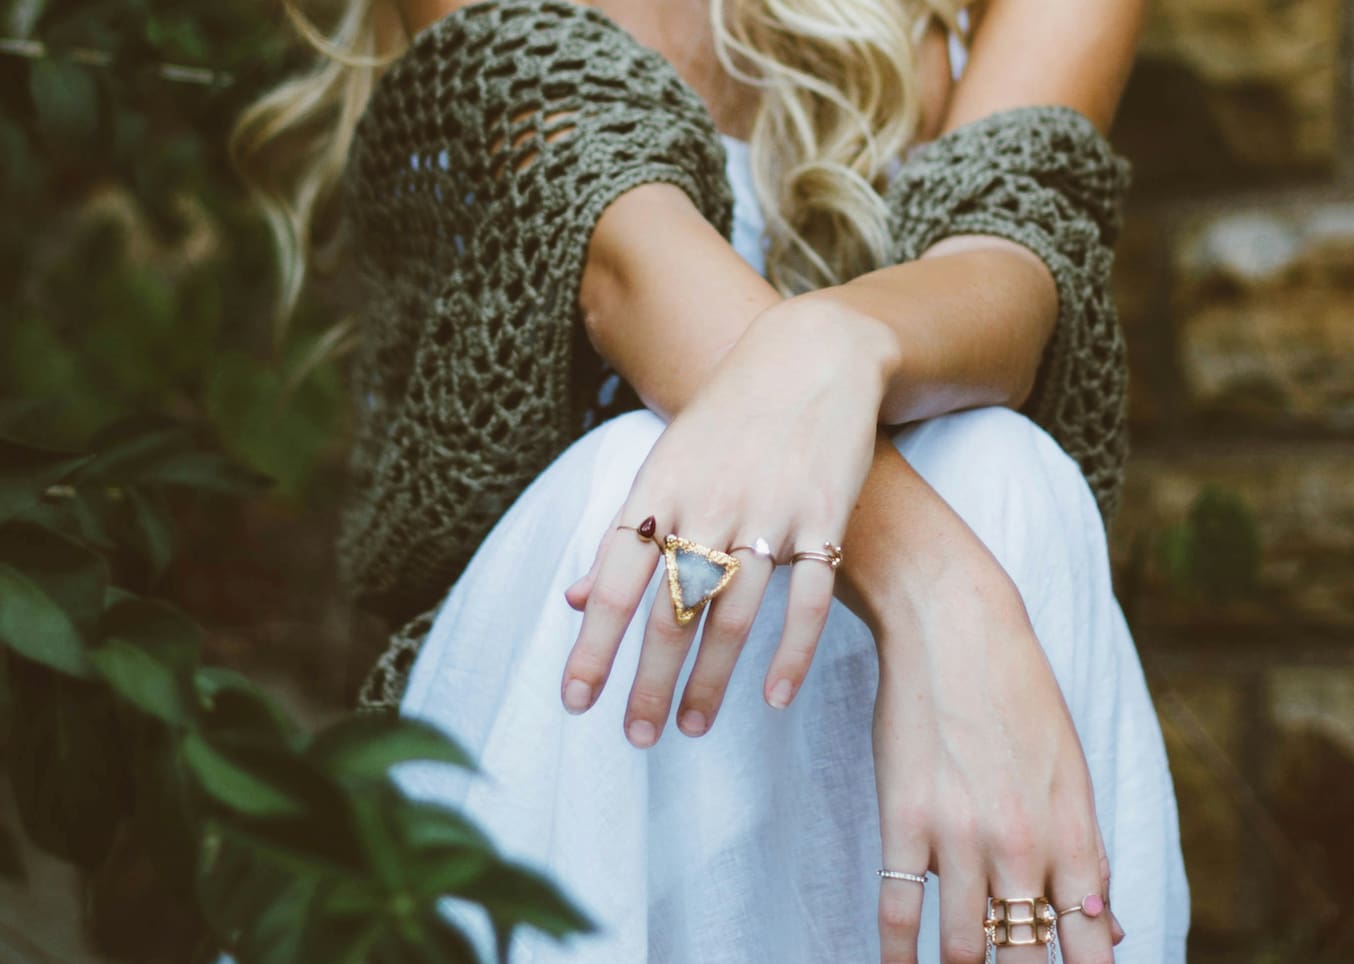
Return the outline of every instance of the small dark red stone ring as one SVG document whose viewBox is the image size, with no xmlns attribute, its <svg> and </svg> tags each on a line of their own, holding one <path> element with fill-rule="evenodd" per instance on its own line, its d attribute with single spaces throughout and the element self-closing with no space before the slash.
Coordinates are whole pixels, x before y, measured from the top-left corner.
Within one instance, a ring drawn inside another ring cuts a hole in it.
<svg viewBox="0 0 1354 964">
<path fill-rule="evenodd" d="M 650 515 L 641 521 L 638 526 L 618 525 L 616 529 L 623 529 L 635 531 L 642 540 L 651 541 L 655 539 L 657 522 L 654 516 Z"/>
</svg>

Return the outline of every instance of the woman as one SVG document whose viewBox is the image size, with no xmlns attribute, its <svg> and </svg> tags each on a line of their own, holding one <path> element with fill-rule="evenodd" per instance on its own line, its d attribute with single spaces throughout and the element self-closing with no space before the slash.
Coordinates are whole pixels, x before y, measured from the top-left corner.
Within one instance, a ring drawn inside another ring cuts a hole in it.
<svg viewBox="0 0 1354 964">
<path fill-rule="evenodd" d="M 1109 584 L 1102 513 L 1112 511 L 1122 446 L 1121 351 L 1103 287 L 1120 171 L 1092 126 L 1107 128 L 1128 68 L 1140 5 L 992 0 L 971 12 L 971 52 L 961 74 L 958 4 L 855 0 L 651 5 L 609 0 L 586 10 L 553 0 L 391 0 L 391 6 L 351 4 L 337 37 L 350 53 L 264 100 L 239 131 L 246 162 L 291 138 L 313 144 L 276 213 L 294 295 L 312 208 L 346 167 L 342 202 L 365 293 L 355 505 L 347 520 L 346 567 L 366 600 L 401 618 L 436 603 L 400 709 L 447 728 L 481 760 L 482 778 L 411 768 L 400 776 L 411 793 L 461 805 L 511 853 L 547 869 L 601 922 L 602 932 L 562 947 L 526 934 L 512 948 L 519 961 L 965 961 L 1110 960 L 1181 961 L 1188 908 L 1165 755 L 1135 653 Z M 689 739 L 660 737 L 670 716 Z"/>
</svg>

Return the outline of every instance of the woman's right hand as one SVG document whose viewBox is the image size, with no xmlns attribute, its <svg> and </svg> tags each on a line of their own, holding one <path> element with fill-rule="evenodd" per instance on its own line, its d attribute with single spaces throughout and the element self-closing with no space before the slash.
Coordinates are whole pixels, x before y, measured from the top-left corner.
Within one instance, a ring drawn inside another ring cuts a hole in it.
<svg viewBox="0 0 1354 964">
<path fill-rule="evenodd" d="M 915 873 L 932 870 L 940 882 L 940 940 L 943 964 L 969 964 L 985 960 L 987 897 L 1047 897 L 1059 911 L 1076 906 L 1090 893 L 1108 897 L 1109 869 L 1096 817 L 1089 770 L 1068 709 L 1015 586 L 970 530 L 943 505 L 933 510 L 949 537 L 931 549 L 948 557 L 928 583 L 895 595 L 908 601 L 880 615 L 884 624 L 875 631 L 881 664 L 873 734 L 884 868 Z M 908 881 L 881 879 L 879 913 L 882 959 L 887 964 L 916 961 L 923 888 Z M 1065 960 L 1072 964 L 1112 961 L 1112 945 L 1124 936 L 1111 912 L 1095 918 L 1073 913 L 1060 919 L 1057 936 Z M 1001 949 L 997 964 L 1031 964 L 1047 959 L 1044 947 Z"/>
<path fill-rule="evenodd" d="M 649 515 L 657 519 L 653 542 L 613 528 L 604 536 L 591 571 L 566 594 L 584 613 L 580 634 L 565 667 L 561 698 L 571 712 L 587 711 L 606 684 L 621 638 L 648 589 L 667 532 L 720 551 L 765 540 L 774 556 L 787 562 L 794 550 L 821 550 L 825 541 L 839 542 L 869 467 L 892 336 L 879 322 L 845 308 L 800 305 L 791 299 L 763 311 L 727 353 L 707 381 L 668 426 L 645 460 L 615 522 L 636 528 Z M 728 588 L 714 598 L 678 715 L 679 728 L 698 737 L 711 726 L 773 570 L 770 559 L 739 552 L 740 569 Z M 651 609 L 625 720 L 626 733 L 636 746 L 648 747 L 658 739 L 668 718 L 678 676 L 699 624 L 678 625 L 666 593 L 660 593 Z M 832 599 L 833 569 L 816 560 L 793 566 L 784 633 L 763 692 L 771 706 L 789 704 L 807 672 Z"/>
</svg>

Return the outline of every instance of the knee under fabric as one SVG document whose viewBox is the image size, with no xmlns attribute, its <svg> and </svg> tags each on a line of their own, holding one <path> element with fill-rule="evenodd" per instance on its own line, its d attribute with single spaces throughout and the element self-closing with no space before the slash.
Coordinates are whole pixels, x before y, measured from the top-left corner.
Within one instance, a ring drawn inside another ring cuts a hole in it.
<svg viewBox="0 0 1354 964">
<path fill-rule="evenodd" d="M 637 42 L 600 12 L 561 0 L 492 0 L 460 8 L 423 32 L 381 79 L 357 131 L 344 183 L 343 208 L 360 284 L 363 343 L 353 374 L 358 416 L 349 505 L 340 542 L 340 567 L 360 603 L 402 621 L 441 600 L 490 529 L 527 485 L 584 430 L 579 413 L 602 368 L 582 332 L 578 293 L 589 236 L 606 205 L 632 186 L 657 180 L 681 186 L 706 218 L 728 238 L 733 214 L 723 146 L 705 106 L 662 56 Z M 964 126 L 913 152 L 886 189 L 897 261 L 912 260 L 945 235 L 988 232 L 1026 245 L 1047 263 L 1058 285 L 1060 316 L 1027 411 L 1080 462 L 1107 516 L 1116 503 L 1123 451 L 1124 350 L 1106 283 L 1128 168 L 1086 119 L 1067 107 L 1012 109 Z"/>
</svg>

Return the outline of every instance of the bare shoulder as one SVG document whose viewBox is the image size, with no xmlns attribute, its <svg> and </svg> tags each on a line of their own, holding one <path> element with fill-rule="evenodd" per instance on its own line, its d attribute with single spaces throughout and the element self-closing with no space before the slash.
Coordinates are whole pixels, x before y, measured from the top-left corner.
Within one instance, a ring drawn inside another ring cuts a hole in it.
<svg viewBox="0 0 1354 964">
<path fill-rule="evenodd" d="M 1102 0 L 1096 4 L 1080 0 L 983 0 L 973 6 L 972 44 L 969 61 L 951 99 L 943 130 L 949 130 L 1003 109 L 1028 105 L 1061 104 L 1077 109 L 1106 133 L 1111 125 L 1131 67 L 1144 13 L 1145 0 Z"/>
</svg>

